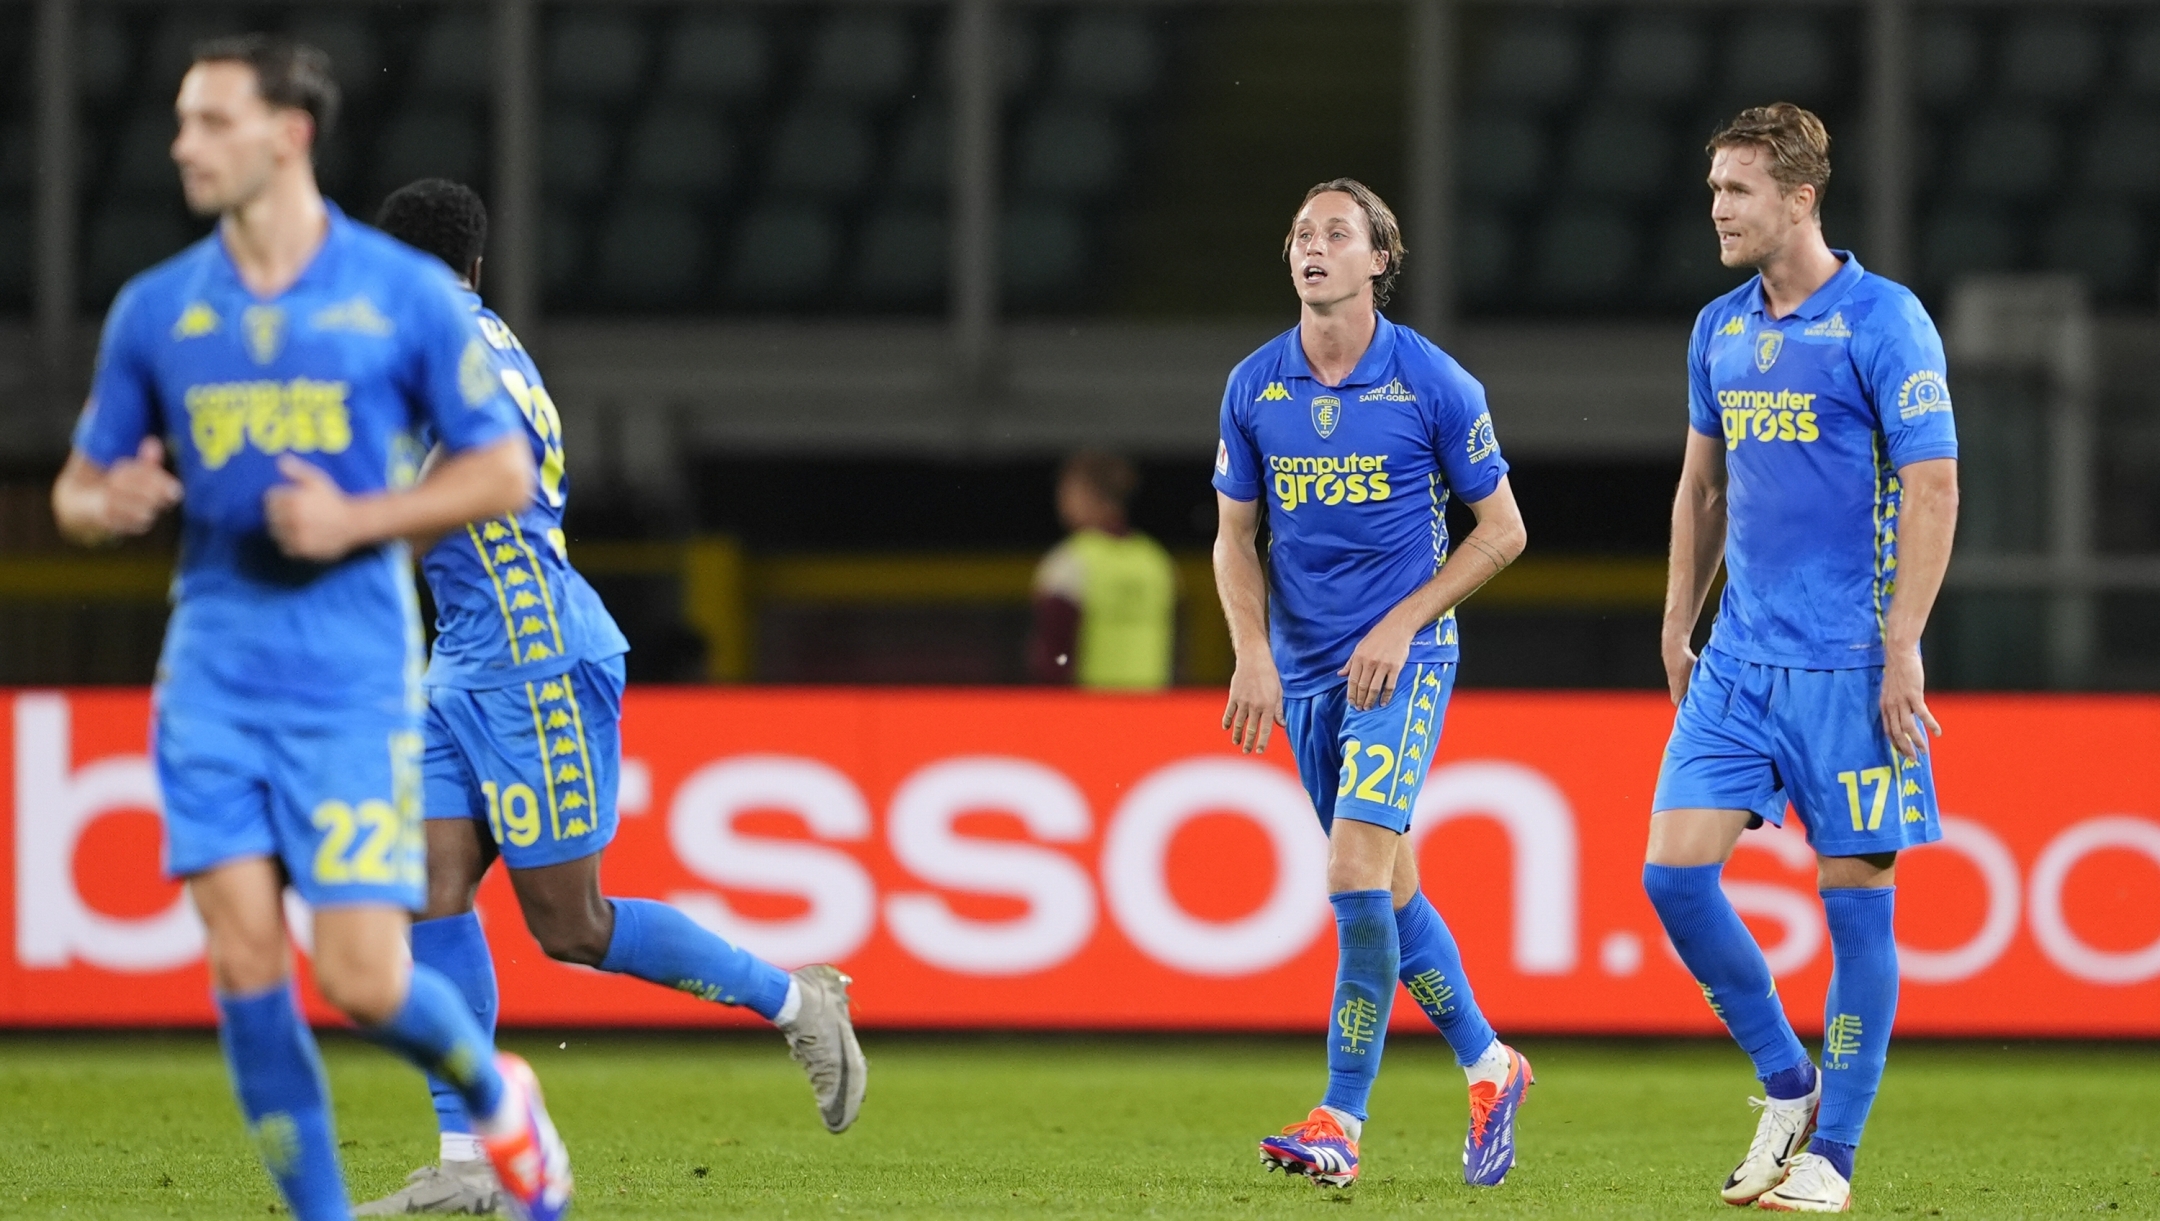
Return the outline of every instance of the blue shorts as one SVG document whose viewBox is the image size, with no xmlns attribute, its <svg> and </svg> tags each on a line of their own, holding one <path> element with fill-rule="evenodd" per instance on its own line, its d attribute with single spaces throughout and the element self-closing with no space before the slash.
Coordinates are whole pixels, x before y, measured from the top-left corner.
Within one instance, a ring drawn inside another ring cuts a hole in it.
<svg viewBox="0 0 2160 1221">
<path fill-rule="evenodd" d="M 419 911 L 424 903 L 425 848 L 420 819 L 420 735 L 411 723 L 370 718 L 370 726 L 296 727 L 245 723 L 232 716 L 167 706 L 161 701 L 154 717 L 154 754 L 164 807 L 166 869 L 174 877 L 189 877 L 229 861 L 266 856 L 281 862 L 295 890 L 313 907 L 382 903 Z"/>
<path fill-rule="evenodd" d="M 510 869 L 536 868 L 588 857 L 604 849 L 616 833 L 620 748 L 619 720 L 624 681 L 624 663 L 619 656 L 599 662 L 585 661 L 558 677 L 494 689 L 428 688 L 422 768 L 427 818 L 483 821 Z"/>
<path fill-rule="evenodd" d="M 1336 815 L 1406 833 L 1440 735 L 1456 669 L 1453 663 L 1422 663 L 1406 666 L 1388 703 L 1361 712 L 1348 706 L 1346 684 L 1319 695 L 1285 699 L 1286 726 L 1300 777 L 1324 828 L 1329 830 Z"/>
<path fill-rule="evenodd" d="M 1665 752 L 1652 811 L 1691 808 L 1746 810 L 1781 827 L 1789 799 L 1817 853 L 1827 856 L 1854 856 L 1891 852 L 1937 841 L 1942 833 L 1928 756 L 1911 763 L 1891 747 L 1880 716 L 1881 667 L 1804 671 L 1747 662 L 1707 649 L 1697 662 Z"/>
</svg>

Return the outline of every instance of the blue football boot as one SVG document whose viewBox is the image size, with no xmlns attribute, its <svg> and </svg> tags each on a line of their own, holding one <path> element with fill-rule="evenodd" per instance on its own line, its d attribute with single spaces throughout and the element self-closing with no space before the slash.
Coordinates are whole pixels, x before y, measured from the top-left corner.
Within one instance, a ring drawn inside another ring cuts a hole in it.
<svg viewBox="0 0 2160 1221">
<path fill-rule="evenodd" d="M 1333 1113 L 1324 1107 L 1314 1108 L 1305 1121 L 1286 1127 L 1280 1135 L 1264 1138 L 1260 1143 L 1261 1162 L 1267 1169 L 1306 1175 L 1322 1186 L 1348 1186 L 1357 1179 L 1359 1164 L 1357 1142 L 1348 1136 Z"/>
<path fill-rule="evenodd" d="M 1534 1078 L 1529 1060 L 1512 1048 L 1503 1046 L 1509 1057 L 1508 1074 L 1502 1083 L 1476 1082 L 1469 1086 L 1470 1119 L 1463 1155 L 1464 1181 L 1473 1186 L 1500 1186 L 1515 1162 L 1515 1117 Z"/>
</svg>

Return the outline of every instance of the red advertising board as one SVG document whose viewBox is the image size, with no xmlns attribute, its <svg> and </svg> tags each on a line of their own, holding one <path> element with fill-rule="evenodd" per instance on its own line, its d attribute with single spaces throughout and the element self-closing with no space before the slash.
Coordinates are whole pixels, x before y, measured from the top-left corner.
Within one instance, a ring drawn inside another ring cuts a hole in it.
<svg viewBox="0 0 2160 1221">
<path fill-rule="evenodd" d="M 853 975 L 866 1026 L 1145 1029 L 1320 1029 L 1335 958 L 1318 831 L 1282 744 L 1251 760 L 1227 748 L 1217 696 L 1105 697 L 1062 692 L 646 689 L 626 699 L 623 821 L 603 872 L 610 893 L 657 897 L 777 962 L 837 961 Z M 1937 771 L 1948 837 L 1901 860 L 1898 918 L 1904 976 L 1900 1029 L 1909 1034 L 2160 1036 L 2160 698 L 1940 697 Z M 1460 693 L 1415 822 L 1427 890 L 1457 933 L 1481 1004 L 1507 1032 L 1714 1032 L 1718 1026 L 1668 947 L 1638 884 L 1646 816 L 1671 708 L 1657 695 Z M 161 878 L 144 691 L 0 691 L 0 1026 L 208 1025 L 211 1019 L 198 925 L 175 884 Z M 525 931 L 499 870 L 480 899 L 496 952 L 507 1025 L 726 1025 L 742 1015 L 639 983 L 547 961 Z M 1797 1025 L 1815 1031 L 1831 964 L 1808 852 L 1796 830 L 1746 835 L 1725 886 L 1763 941 Z M 1423 1024 L 1406 1002 L 1396 1023 Z"/>
</svg>

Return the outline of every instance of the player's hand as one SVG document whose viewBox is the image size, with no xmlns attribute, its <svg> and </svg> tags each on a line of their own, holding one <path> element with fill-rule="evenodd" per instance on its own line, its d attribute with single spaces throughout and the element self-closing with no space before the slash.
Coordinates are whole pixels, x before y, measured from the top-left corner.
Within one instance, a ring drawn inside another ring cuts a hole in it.
<svg viewBox="0 0 2160 1221">
<path fill-rule="evenodd" d="M 300 559 L 327 562 L 341 558 L 361 541 L 355 518 L 354 503 L 324 470 L 287 453 L 278 459 L 278 469 L 290 482 L 272 487 L 263 496 L 269 533 L 287 555 Z"/>
<path fill-rule="evenodd" d="M 1264 753 L 1274 726 L 1285 723 L 1284 704 L 1279 674 L 1270 656 L 1249 661 L 1241 659 L 1235 669 L 1222 725 L 1230 732 L 1234 743 L 1246 754 Z"/>
<path fill-rule="evenodd" d="M 1696 654 L 1685 640 L 1664 643 L 1661 652 L 1668 682 L 1668 690 L 1673 703 L 1677 706 L 1683 701 L 1690 687 L 1692 671 L 1698 659 Z"/>
<path fill-rule="evenodd" d="M 1399 625 L 1392 614 L 1385 617 L 1359 641 L 1346 665 L 1336 673 L 1348 679 L 1348 701 L 1353 708 L 1362 711 L 1384 704 L 1391 698 L 1400 675 L 1406 664 L 1411 641 L 1417 625 Z"/>
<path fill-rule="evenodd" d="M 103 483 L 103 529 L 110 536 L 135 536 L 147 532 L 162 513 L 178 504 L 182 497 L 182 484 L 164 466 L 165 455 L 161 439 L 154 436 L 143 438 L 135 455 L 115 462 L 107 469 Z"/>
<path fill-rule="evenodd" d="M 1941 736 L 1943 730 L 1926 705 L 1924 669 L 1917 647 L 1890 650 L 1885 662 L 1881 696 L 1881 709 L 1884 727 L 1894 748 L 1908 760 L 1915 762 L 1928 750 L 1927 735 Z"/>
</svg>

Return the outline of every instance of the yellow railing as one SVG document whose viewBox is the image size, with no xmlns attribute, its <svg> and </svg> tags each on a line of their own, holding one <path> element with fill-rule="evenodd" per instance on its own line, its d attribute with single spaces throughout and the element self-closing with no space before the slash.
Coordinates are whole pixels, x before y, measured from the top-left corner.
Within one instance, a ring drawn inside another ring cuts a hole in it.
<svg viewBox="0 0 2160 1221">
<path fill-rule="evenodd" d="M 1037 556 L 1020 553 L 965 553 L 750 556 L 732 537 L 706 536 L 675 542 L 593 542 L 574 545 L 574 561 L 594 576 L 674 579 L 682 619 L 706 644 L 706 678 L 718 682 L 744 682 L 752 672 L 756 607 L 763 605 L 1013 605 L 1027 602 Z M 1480 606 L 1567 609 L 1654 609 L 1663 603 L 1664 562 L 1652 558 L 1524 558 L 1477 594 Z M 172 572 L 169 558 L 88 553 L 79 555 L 0 555 L 0 603 L 152 601 L 164 598 Z M 1176 556 L 1184 596 L 1181 605 L 1185 676 L 1194 681 L 1226 681 L 1232 662 L 1229 640 L 1215 599 L 1208 555 L 1186 551 Z"/>
</svg>

